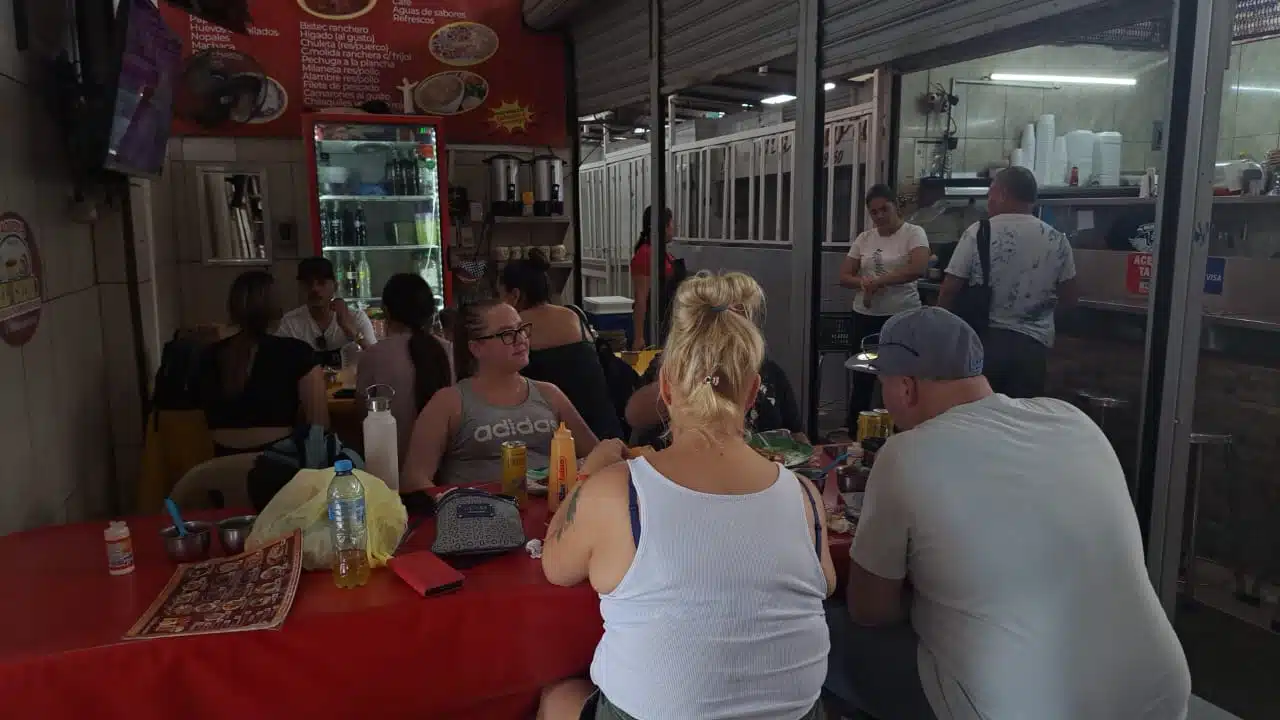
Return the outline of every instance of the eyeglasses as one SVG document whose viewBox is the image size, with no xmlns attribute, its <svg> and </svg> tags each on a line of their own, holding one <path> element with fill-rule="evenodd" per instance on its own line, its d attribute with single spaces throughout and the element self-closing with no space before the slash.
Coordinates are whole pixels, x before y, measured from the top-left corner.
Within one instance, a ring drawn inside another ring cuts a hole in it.
<svg viewBox="0 0 1280 720">
<path fill-rule="evenodd" d="M 501 340 L 503 344 L 509 346 L 514 345 L 518 336 L 527 340 L 529 337 L 532 323 L 523 323 L 515 328 L 501 331 L 487 335 L 475 337 L 474 340 L 478 341 L 497 338 Z"/>
</svg>

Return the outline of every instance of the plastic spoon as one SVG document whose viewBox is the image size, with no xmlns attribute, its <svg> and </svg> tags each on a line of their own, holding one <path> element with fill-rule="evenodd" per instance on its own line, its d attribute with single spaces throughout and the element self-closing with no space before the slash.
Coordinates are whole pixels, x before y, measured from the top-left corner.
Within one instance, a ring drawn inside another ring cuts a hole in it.
<svg viewBox="0 0 1280 720">
<path fill-rule="evenodd" d="M 184 522 L 180 514 L 176 503 L 170 498 L 165 498 L 165 505 L 174 523 L 180 537 L 185 537 L 187 533 Z"/>
</svg>

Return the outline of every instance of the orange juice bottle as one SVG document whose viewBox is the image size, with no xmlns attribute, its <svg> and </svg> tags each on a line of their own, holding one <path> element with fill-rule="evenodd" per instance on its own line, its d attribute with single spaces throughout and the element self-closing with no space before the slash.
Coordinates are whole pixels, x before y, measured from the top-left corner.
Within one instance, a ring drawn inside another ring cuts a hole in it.
<svg viewBox="0 0 1280 720">
<path fill-rule="evenodd" d="M 562 421 L 554 434 L 551 443 L 550 463 L 548 481 L 548 501 L 550 510 L 553 514 L 571 489 L 577 475 L 577 463 L 573 435 Z"/>
</svg>

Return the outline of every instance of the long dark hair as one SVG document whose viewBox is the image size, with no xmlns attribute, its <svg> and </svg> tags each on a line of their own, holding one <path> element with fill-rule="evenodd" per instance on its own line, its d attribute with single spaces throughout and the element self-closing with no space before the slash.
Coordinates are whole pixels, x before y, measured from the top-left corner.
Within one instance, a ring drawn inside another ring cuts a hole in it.
<svg viewBox="0 0 1280 720">
<path fill-rule="evenodd" d="M 548 274 L 551 265 L 540 250 L 532 249 L 527 259 L 520 259 L 510 262 L 504 267 L 501 279 L 502 285 L 507 291 L 520 290 L 520 301 L 528 308 L 550 302 L 551 292 L 550 280 Z"/>
<path fill-rule="evenodd" d="M 230 321 L 239 328 L 239 333 L 228 342 L 218 360 L 223 391 L 227 396 L 240 394 L 246 386 L 260 340 L 268 334 L 269 326 L 278 314 L 274 293 L 274 278 L 269 272 L 257 270 L 242 273 L 234 281 L 228 295 L 227 308 Z"/>
<path fill-rule="evenodd" d="M 401 273 L 392 276 L 385 285 L 382 296 L 382 304 L 388 318 L 410 329 L 408 348 L 415 372 L 414 392 L 415 408 L 420 411 L 437 391 L 453 383 L 448 354 L 443 344 L 429 332 L 437 311 L 436 300 L 431 288 L 425 279 L 415 274 Z"/>
<path fill-rule="evenodd" d="M 642 230 L 638 240 L 633 250 L 633 254 L 645 245 L 651 242 L 653 230 L 652 227 L 652 207 L 650 206 L 645 208 L 642 218 Z M 662 213 L 661 224 L 663 231 L 671 222 L 673 218 L 673 211 L 669 208 L 665 208 Z"/>
<path fill-rule="evenodd" d="M 500 299 L 492 298 L 460 306 L 454 328 L 454 343 L 455 373 L 459 380 L 471 377 L 477 370 L 477 362 L 469 347 L 469 343 L 481 335 L 485 329 L 485 315 L 488 310 L 503 303 Z"/>
</svg>

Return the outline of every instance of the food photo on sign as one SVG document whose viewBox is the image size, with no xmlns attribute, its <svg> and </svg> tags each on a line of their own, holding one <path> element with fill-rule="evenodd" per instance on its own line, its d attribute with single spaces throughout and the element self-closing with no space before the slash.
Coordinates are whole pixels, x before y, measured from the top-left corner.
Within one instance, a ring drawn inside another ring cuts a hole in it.
<svg viewBox="0 0 1280 720">
<path fill-rule="evenodd" d="M 247 0 L 249 22 L 243 34 L 169 6 L 161 7 L 167 23 L 183 40 L 183 71 L 176 91 L 175 132 L 181 134 L 296 136 L 302 132 L 301 115 L 310 112 L 374 112 L 437 117 L 449 142 L 562 146 L 567 140 L 565 115 L 564 46 L 559 36 L 534 33 L 522 25 L 521 0 Z"/>
</svg>

